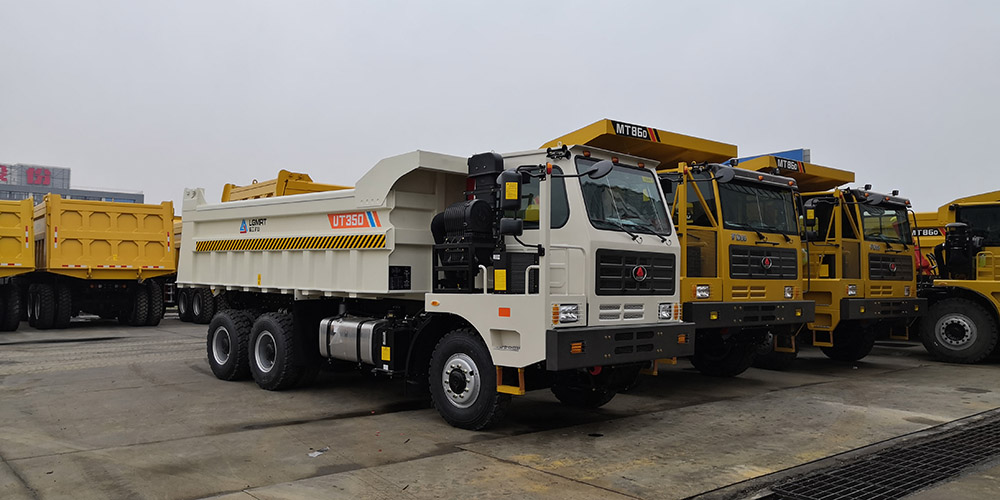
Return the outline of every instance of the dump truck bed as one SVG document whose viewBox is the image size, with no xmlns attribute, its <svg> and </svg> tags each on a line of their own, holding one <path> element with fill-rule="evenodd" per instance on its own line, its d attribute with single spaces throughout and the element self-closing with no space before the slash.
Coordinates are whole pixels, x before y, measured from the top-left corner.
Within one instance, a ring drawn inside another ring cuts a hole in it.
<svg viewBox="0 0 1000 500">
<path fill-rule="evenodd" d="M 294 293 L 298 296 L 376 296 L 421 297 L 432 289 L 431 269 L 433 244 L 430 227 L 432 217 L 463 197 L 468 169 L 467 158 L 417 151 L 383 160 L 358 181 L 356 188 L 210 204 L 204 200 L 204 190 L 186 190 L 183 211 L 183 241 L 177 282 L 182 285 L 223 287 L 230 290 Z"/>
<path fill-rule="evenodd" d="M 247 186 L 240 186 L 233 184 L 226 184 L 223 189 L 222 202 L 273 197 L 307 193 L 351 189 L 347 186 L 334 185 L 314 182 L 308 174 L 291 172 L 286 170 L 280 170 L 276 179 L 260 182 L 255 181 Z"/>
<path fill-rule="evenodd" d="M 33 203 L 31 199 L 17 201 L 0 201 L 0 277 L 7 277 L 34 271 L 35 264 L 34 241 L 32 237 L 32 223 Z"/>
<path fill-rule="evenodd" d="M 83 279 L 131 280 L 155 277 L 174 273 L 176 269 L 173 245 L 173 207 L 171 202 L 164 202 L 158 205 L 63 199 L 59 195 L 49 194 L 42 203 L 34 207 L 34 224 L 37 270 Z"/>
</svg>

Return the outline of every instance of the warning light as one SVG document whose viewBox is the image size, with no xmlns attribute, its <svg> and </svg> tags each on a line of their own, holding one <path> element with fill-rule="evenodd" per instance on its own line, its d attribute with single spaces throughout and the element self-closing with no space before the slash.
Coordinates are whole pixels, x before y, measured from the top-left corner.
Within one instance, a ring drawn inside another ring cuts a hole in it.
<svg viewBox="0 0 1000 500">
<path fill-rule="evenodd" d="M 584 150 L 583 152 L 583 156 L 588 158 L 591 156 L 591 152 L 587 150 Z"/>
<path fill-rule="evenodd" d="M 680 344 L 687 344 L 688 340 L 687 335 L 685 334 L 679 334 L 677 337 L 677 343 Z"/>
<path fill-rule="evenodd" d="M 639 162 L 638 165 L 639 168 L 645 168 L 645 166 L 644 162 Z"/>
<path fill-rule="evenodd" d="M 611 161 L 616 164 L 619 163 L 619 158 L 614 156 L 612 156 Z"/>
<path fill-rule="evenodd" d="M 584 344 L 581 340 L 581 342 L 574 342 L 570 344 L 570 354 L 580 354 L 584 352 Z"/>
</svg>

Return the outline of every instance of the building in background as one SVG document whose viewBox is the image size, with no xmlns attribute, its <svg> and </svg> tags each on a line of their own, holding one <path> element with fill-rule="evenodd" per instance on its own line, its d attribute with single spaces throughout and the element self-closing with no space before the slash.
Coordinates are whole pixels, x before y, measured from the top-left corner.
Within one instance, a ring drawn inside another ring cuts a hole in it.
<svg viewBox="0 0 1000 500">
<path fill-rule="evenodd" d="M 36 204 L 41 202 L 46 194 L 51 193 L 58 194 L 67 199 L 77 199 L 137 203 L 143 203 L 144 197 L 141 192 L 122 192 L 86 189 L 74 189 L 70 187 L 70 168 L 54 167 L 26 164 L 0 164 L 0 200 L 20 200 L 32 197 Z"/>
</svg>

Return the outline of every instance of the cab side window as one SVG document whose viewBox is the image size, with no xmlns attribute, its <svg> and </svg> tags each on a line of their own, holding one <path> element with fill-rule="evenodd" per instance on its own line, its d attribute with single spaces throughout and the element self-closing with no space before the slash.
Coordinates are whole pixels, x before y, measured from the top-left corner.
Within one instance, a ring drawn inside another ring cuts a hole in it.
<svg viewBox="0 0 1000 500">
<path fill-rule="evenodd" d="M 524 229 L 539 229 L 539 202 L 540 184 L 538 178 L 531 178 L 529 182 L 522 185 L 521 190 L 521 205 L 514 215 L 522 220 Z M 553 229 L 561 228 L 567 223 L 569 215 L 569 208 L 564 179 L 560 177 L 551 177 L 552 186 L 551 191 L 552 200 L 551 225 Z M 552 173 L 561 174 L 562 170 L 558 167 L 554 167 Z"/>
</svg>

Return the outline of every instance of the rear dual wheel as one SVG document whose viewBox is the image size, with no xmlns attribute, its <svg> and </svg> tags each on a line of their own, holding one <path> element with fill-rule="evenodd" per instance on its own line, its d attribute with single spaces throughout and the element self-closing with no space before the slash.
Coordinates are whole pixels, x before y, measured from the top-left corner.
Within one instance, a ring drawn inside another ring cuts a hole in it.
<svg viewBox="0 0 1000 500">
<path fill-rule="evenodd" d="M 9 283 L 0 287 L 0 315 L 0 331 L 13 331 L 17 329 L 21 320 L 21 316 L 23 308 L 21 300 L 21 294 L 18 286 L 12 283 Z"/>
<path fill-rule="evenodd" d="M 222 380 L 238 380 L 250 378 L 250 369 L 248 347 L 252 326 L 254 322 L 249 312 L 236 310 L 222 310 L 214 316 L 209 326 L 207 341 L 207 353 L 210 366 L 216 377 Z"/>
</svg>

